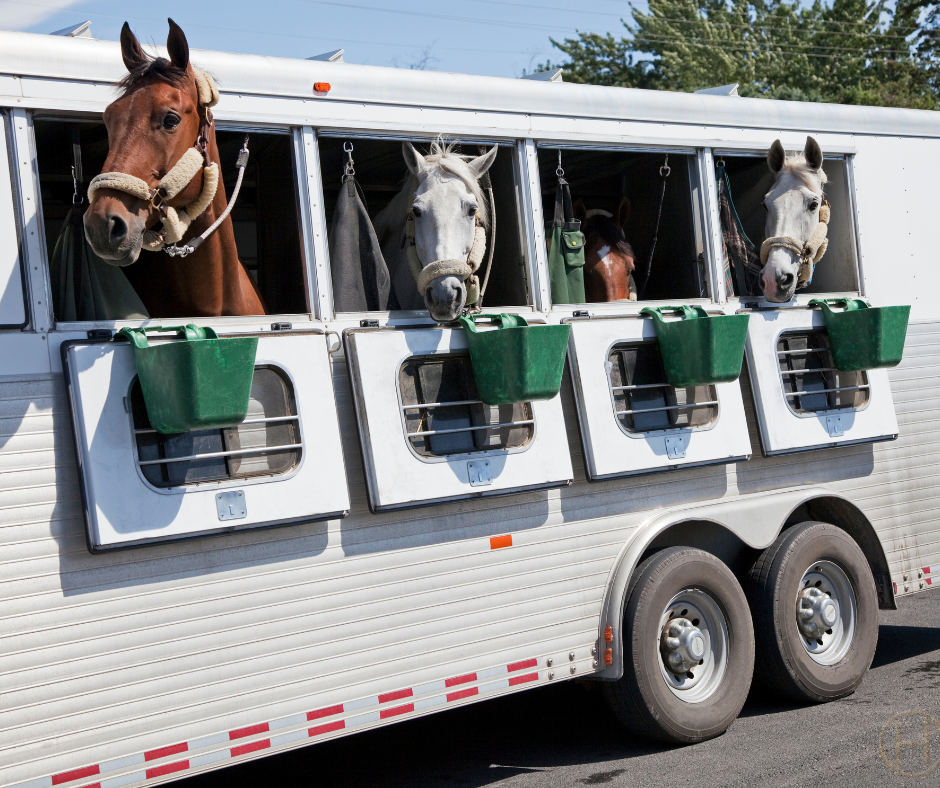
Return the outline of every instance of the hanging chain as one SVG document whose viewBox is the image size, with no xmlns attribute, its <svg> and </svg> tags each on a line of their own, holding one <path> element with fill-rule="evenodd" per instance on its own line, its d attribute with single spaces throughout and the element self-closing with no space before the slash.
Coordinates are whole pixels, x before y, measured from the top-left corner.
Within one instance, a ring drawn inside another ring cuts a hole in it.
<svg viewBox="0 0 940 788">
<path fill-rule="evenodd" d="M 668 153 L 665 157 L 664 163 L 660 169 L 659 174 L 664 178 L 668 177 L 671 173 L 671 169 L 668 165 Z"/>
<path fill-rule="evenodd" d="M 556 170 L 556 175 L 560 178 L 564 176 L 564 171 L 562 167 L 561 152 L 559 148 L 558 153 L 558 162 Z"/>
<path fill-rule="evenodd" d="M 73 182 L 73 191 L 72 204 L 75 205 L 83 203 L 83 196 L 79 192 L 76 168 L 73 164 L 71 167 L 71 171 Z"/>
<path fill-rule="evenodd" d="M 343 145 L 343 149 L 347 155 L 347 159 L 345 167 L 344 177 L 350 177 L 355 175 L 354 163 L 352 155 L 354 148 L 351 142 L 346 141 Z"/>
</svg>

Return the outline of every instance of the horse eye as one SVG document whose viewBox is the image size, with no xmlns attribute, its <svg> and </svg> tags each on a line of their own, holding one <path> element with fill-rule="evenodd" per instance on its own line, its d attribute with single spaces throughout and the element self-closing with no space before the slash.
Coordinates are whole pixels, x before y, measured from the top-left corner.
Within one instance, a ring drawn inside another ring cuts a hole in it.
<svg viewBox="0 0 940 788">
<path fill-rule="evenodd" d="M 814 200 L 810 205 L 809 208 L 810 211 L 814 211 L 818 208 L 819 204 L 818 202 Z"/>
<path fill-rule="evenodd" d="M 413 206 L 412 211 L 413 214 L 416 218 L 421 216 L 422 214 L 421 209 L 417 206 Z"/>
<path fill-rule="evenodd" d="M 468 215 L 471 216 L 475 216 L 477 212 L 478 209 L 476 205 L 470 205 L 468 208 Z"/>
<path fill-rule="evenodd" d="M 163 126 L 167 129 L 175 129 L 179 124 L 181 120 L 179 116 L 174 113 L 168 113 L 165 117 L 163 121 Z"/>
</svg>

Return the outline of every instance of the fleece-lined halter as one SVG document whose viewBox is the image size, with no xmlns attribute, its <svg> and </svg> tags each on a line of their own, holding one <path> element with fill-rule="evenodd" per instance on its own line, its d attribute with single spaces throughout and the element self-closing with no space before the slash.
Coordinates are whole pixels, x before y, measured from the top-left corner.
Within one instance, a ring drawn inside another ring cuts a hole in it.
<svg viewBox="0 0 940 788">
<path fill-rule="evenodd" d="M 796 253 L 800 261 L 800 267 L 798 275 L 797 289 L 802 289 L 809 285 L 812 281 L 815 264 L 822 258 L 828 246 L 827 230 L 831 212 L 829 202 L 824 200 L 819 210 L 819 222 L 809 240 L 804 244 L 789 236 L 776 236 L 765 239 L 761 246 L 760 253 L 760 258 L 762 265 L 766 265 L 771 249 L 776 248 L 785 248 Z"/>
<path fill-rule="evenodd" d="M 486 231 L 478 216 L 475 222 L 474 239 L 466 261 L 456 260 L 437 260 L 423 268 L 417 254 L 415 239 L 415 215 L 409 210 L 406 220 L 403 244 L 406 249 L 406 258 L 411 272 L 416 282 L 418 292 L 423 295 L 431 282 L 436 278 L 449 275 L 456 276 L 464 282 L 467 294 L 465 304 L 469 306 L 476 303 L 480 294 L 479 278 L 475 275 L 482 262 L 486 248 Z"/>
<path fill-rule="evenodd" d="M 162 215 L 162 229 L 144 231 L 142 247 L 150 251 L 162 251 L 168 245 L 181 241 L 193 221 L 208 208 L 215 196 L 220 181 L 219 166 L 208 158 L 208 136 L 212 121 L 211 107 L 217 104 L 220 97 L 218 89 L 212 77 L 200 69 L 192 67 L 197 88 L 199 108 L 203 116 L 195 145 L 187 150 L 180 159 L 152 189 L 141 178 L 122 172 L 111 172 L 99 174 L 89 183 L 88 196 L 90 202 L 98 189 L 111 189 L 122 191 L 147 202 Z M 203 187 L 199 196 L 186 206 L 175 208 L 167 204 L 188 186 L 201 170 L 203 174 Z M 189 253 L 172 247 L 165 250 L 170 253 Z"/>
</svg>

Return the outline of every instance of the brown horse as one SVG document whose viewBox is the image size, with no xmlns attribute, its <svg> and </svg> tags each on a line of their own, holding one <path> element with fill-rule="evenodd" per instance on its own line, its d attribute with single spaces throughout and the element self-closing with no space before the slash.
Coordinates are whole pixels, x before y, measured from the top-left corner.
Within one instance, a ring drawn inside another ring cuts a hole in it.
<svg viewBox="0 0 940 788">
<path fill-rule="evenodd" d="M 230 216 L 190 257 L 174 258 L 165 253 L 142 250 L 144 233 L 160 223 L 163 216 L 154 203 L 117 189 L 101 188 L 94 193 L 84 219 L 86 237 L 97 255 L 118 266 L 130 266 L 125 272 L 153 318 L 234 315 L 261 315 L 266 312 L 256 287 L 239 260 Z M 189 47 L 183 31 L 171 19 L 167 47 L 170 59 L 147 56 L 126 22 L 121 31 L 121 54 L 129 73 L 119 84 L 124 93 L 106 108 L 103 119 L 109 136 L 109 152 L 103 171 L 135 176 L 153 188 L 196 143 L 202 129 L 208 125 L 206 144 L 208 159 L 220 167 L 215 132 L 208 107 L 200 102 L 194 71 L 189 61 Z M 192 222 L 183 240 L 201 235 L 227 207 L 225 191 L 221 183 L 207 209 Z M 204 174 L 200 171 L 168 204 L 174 208 L 189 205 L 202 194 Z"/>
<path fill-rule="evenodd" d="M 586 301 L 592 303 L 636 300 L 636 288 L 633 280 L 634 260 L 635 256 L 631 246 L 626 240 L 622 229 L 630 216 L 630 200 L 624 196 L 614 214 L 603 210 L 586 210 L 582 201 L 578 200 L 574 206 L 574 214 L 581 222 L 581 228 L 585 238 L 585 257 L 584 280 Z"/>
</svg>

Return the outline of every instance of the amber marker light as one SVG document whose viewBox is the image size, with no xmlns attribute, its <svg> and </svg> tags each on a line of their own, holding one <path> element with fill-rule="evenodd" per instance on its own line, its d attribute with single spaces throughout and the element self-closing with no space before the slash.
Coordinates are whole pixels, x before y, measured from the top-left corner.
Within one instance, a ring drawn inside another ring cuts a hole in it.
<svg viewBox="0 0 940 788">
<path fill-rule="evenodd" d="M 612 648 L 606 648 L 604 654 L 604 662 L 606 666 L 611 666 L 613 662 L 612 652 Z"/>
<path fill-rule="evenodd" d="M 318 93 L 325 93 L 331 91 L 331 84 L 327 82 L 315 82 L 314 85 L 314 91 Z"/>
<path fill-rule="evenodd" d="M 607 625 L 604 631 L 604 638 L 605 642 L 610 643 L 612 642 L 613 638 L 612 626 Z"/>
</svg>

